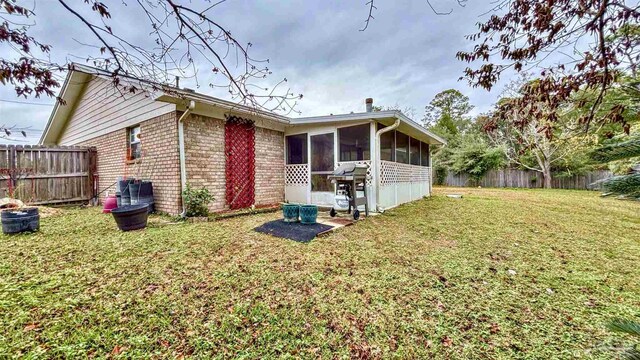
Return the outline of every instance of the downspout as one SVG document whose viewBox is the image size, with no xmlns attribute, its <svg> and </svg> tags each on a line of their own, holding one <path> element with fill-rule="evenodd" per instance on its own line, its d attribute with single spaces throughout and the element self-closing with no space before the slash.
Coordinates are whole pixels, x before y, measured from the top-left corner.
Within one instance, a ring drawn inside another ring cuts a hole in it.
<svg viewBox="0 0 640 360">
<path fill-rule="evenodd" d="M 181 196 L 187 184 L 186 163 L 185 156 L 184 133 L 184 125 L 183 121 L 191 112 L 195 107 L 195 101 L 190 100 L 189 105 L 186 111 L 182 114 L 178 120 L 178 130 L 179 152 L 180 169 L 181 187 Z M 186 205 L 183 197 L 182 199 L 182 207 L 183 209 L 180 215 L 182 218 L 186 217 Z"/>
<path fill-rule="evenodd" d="M 375 140 L 376 162 L 375 160 L 376 186 L 376 212 L 383 212 L 384 210 L 380 205 L 380 182 L 381 176 L 380 171 L 381 158 L 380 139 L 382 134 L 390 131 L 394 130 L 399 127 L 400 123 L 400 119 L 396 119 L 395 123 L 390 126 L 381 129 L 376 132 Z"/>
</svg>

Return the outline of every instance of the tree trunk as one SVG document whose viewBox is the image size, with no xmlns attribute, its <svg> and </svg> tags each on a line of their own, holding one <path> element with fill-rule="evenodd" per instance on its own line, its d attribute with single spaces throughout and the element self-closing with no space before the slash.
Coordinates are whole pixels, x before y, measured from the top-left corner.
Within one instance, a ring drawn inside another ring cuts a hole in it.
<svg viewBox="0 0 640 360">
<path fill-rule="evenodd" d="M 552 178 L 550 166 L 549 164 L 545 164 L 548 165 L 544 167 L 543 170 L 544 188 L 547 189 L 551 189 L 552 187 Z"/>
</svg>

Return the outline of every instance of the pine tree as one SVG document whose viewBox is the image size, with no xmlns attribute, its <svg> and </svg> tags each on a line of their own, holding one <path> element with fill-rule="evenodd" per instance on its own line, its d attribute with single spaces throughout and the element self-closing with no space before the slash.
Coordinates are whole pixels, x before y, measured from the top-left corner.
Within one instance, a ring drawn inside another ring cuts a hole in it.
<svg viewBox="0 0 640 360">
<path fill-rule="evenodd" d="M 634 336 L 640 338 L 640 323 L 632 321 L 621 319 L 615 319 L 608 324 L 608 328 L 613 331 L 622 333 Z M 623 358 L 633 360 L 640 360 L 640 352 L 639 343 L 633 346 L 628 348 L 621 354 Z"/>
<path fill-rule="evenodd" d="M 619 195 L 631 198 L 640 199 L 640 163 L 630 170 L 628 174 L 616 176 L 612 177 L 601 182 L 602 187 L 606 195 Z M 619 160 L 630 159 L 636 157 L 640 157 L 640 136 L 623 142 L 605 145 L 595 150 L 591 154 L 591 158 L 595 161 L 603 163 Z"/>
</svg>

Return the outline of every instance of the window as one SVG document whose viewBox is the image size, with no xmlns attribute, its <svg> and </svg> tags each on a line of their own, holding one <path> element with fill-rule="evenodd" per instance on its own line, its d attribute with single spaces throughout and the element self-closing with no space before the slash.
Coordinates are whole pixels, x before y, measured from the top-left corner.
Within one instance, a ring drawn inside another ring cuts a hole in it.
<svg viewBox="0 0 640 360">
<path fill-rule="evenodd" d="M 307 133 L 303 134 L 293 135 L 286 136 L 286 164 L 307 164 Z"/>
<path fill-rule="evenodd" d="M 333 192 L 333 184 L 327 179 L 328 175 L 332 174 L 334 169 L 334 133 L 327 133 L 329 134 L 314 135 L 310 137 L 311 147 L 311 191 Z"/>
<path fill-rule="evenodd" d="M 409 164 L 409 136 L 400 132 L 396 132 L 396 162 Z"/>
<path fill-rule="evenodd" d="M 391 130 L 380 135 L 380 150 L 381 160 L 391 161 L 395 161 L 395 130 Z M 387 126 L 381 125 L 383 124 L 378 123 L 378 130 L 385 128 Z"/>
<path fill-rule="evenodd" d="M 420 165 L 420 142 L 414 138 L 410 138 L 410 161 L 411 165 Z"/>
<path fill-rule="evenodd" d="M 421 165 L 424 166 L 428 167 L 429 165 L 429 158 L 430 156 L 429 149 L 430 151 L 429 144 L 425 143 L 421 143 Z"/>
<path fill-rule="evenodd" d="M 128 128 L 128 160 L 133 160 L 141 158 L 141 152 L 140 129 L 140 125 Z"/>
<path fill-rule="evenodd" d="M 370 124 L 364 124 L 362 125 L 352 126 L 338 129 L 339 151 L 340 154 L 339 161 L 353 161 L 370 160 Z"/>
</svg>

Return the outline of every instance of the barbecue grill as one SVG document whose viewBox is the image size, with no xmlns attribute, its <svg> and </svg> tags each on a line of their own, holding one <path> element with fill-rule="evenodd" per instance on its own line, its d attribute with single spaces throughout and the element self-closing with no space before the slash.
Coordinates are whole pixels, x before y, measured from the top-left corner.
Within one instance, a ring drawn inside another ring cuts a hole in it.
<svg viewBox="0 0 640 360">
<path fill-rule="evenodd" d="M 369 215 L 366 184 L 368 165 L 362 164 L 356 164 L 351 163 L 338 166 L 333 175 L 329 175 L 328 178 L 332 183 L 336 184 L 336 196 L 345 196 L 348 202 L 348 208 L 347 213 L 351 214 L 352 207 L 354 209 L 353 214 L 353 219 L 358 220 L 360 216 L 358 206 L 365 205 L 365 215 Z M 330 216 L 335 217 L 337 213 L 335 207 L 330 210 Z M 358 194 L 359 190 L 364 194 L 360 198 Z"/>
</svg>

